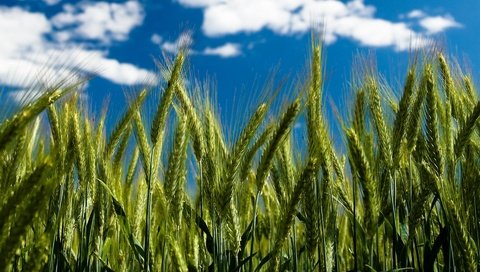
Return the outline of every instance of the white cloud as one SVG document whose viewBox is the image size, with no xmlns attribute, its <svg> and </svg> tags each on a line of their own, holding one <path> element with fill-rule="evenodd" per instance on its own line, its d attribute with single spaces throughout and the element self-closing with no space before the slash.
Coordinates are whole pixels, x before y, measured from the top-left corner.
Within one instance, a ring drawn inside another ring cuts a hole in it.
<svg viewBox="0 0 480 272">
<path fill-rule="evenodd" d="M 240 44 L 232 43 L 226 43 L 217 47 L 207 47 L 202 50 L 193 50 L 191 47 L 193 43 L 192 32 L 188 31 L 178 36 L 176 40 L 172 41 L 165 41 L 154 34 L 151 38 L 152 42 L 156 44 L 158 42 L 160 47 L 163 52 L 171 54 L 176 54 L 182 48 L 188 48 L 188 54 L 195 54 L 211 56 L 218 56 L 222 58 L 227 58 L 239 56 L 242 53 Z"/>
<path fill-rule="evenodd" d="M 56 60 L 54 65 L 71 69 L 78 69 L 82 71 L 96 74 L 106 79 L 118 84 L 132 85 L 142 83 L 146 83 L 155 78 L 155 76 L 150 72 L 144 69 L 139 68 L 129 63 L 121 63 L 117 60 L 108 58 L 106 51 L 95 50 L 79 48 L 64 48 L 62 49 L 52 49 L 43 54 L 48 58 Z"/>
<path fill-rule="evenodd" d="M 60 3 L 62 1 L 60 0 L 44 0 L 42 1 L 48 5 L 55 5 Z"/>
<path fill-rule="evenodd" d="M 406 17 L 409 18 L 413 19 L 414 18 L 422 18 L 426 16 L 425 12 L 424 12 L 420 10 L 416 9 L 417 10 L 413 10 L 406 14 Z"/>
<path fill-rule="evenodd" d="M 235 57 L 241 54 L 241 49 L 239 44 L 229 43 L 227 43 L 223 45 L 218 47 L 213 48 L 209 47 L 205 48 L 203 52 L 206 55 L 212 55 L 219 56 L 223 58 Z"/>
<path fill-rule="evenodd" d="M 0 84 L 15 87 L 27 88 L 34 84 L 54 84 L 63 79 L 75 80 L 78 73 L 96 74 L 115 83 L 129 85 L 146 83 L 145 80 L 155 78 L 154 73 L 127 63 L 122 63 L 109 57 L 107 49 L 103 51 L 86 48 L 81 40 L 65 42 L 48 39 L 59 34 L 52 22 L 43 13 L 33 12 L 17 7 L 0 7 L 0 55 Z M 129 35 L 126 31 L 121 35 Z"/>
<path fill-rule="evenodd" d="M 16 7 L 10 8 L 0 7 L 0 38 L 0 56 L 13 56 L 18 55 L 19 51 L 28 51 L 39 44 L 43 44 L 45 41 L 44 35 L 50 32 L 52 28 L 46 16 L 40 13 L 32 13 Z"/>
<path fill-rule="evenodd" d="M 204 7 L 204 20 L 202 26 L 203 32 L 208 36 L 217 36 L 229 34 L 234 34 L 240 32 L 256 32 L 264 28 L 268 28 L 276 32 L 284 33 L 288 32 L 292 13 L 294 9 L 298 8 L 301 1 L 296 1 L 298 4 L 292 1 L 278 0 L 233 0 L 231 1 L 221 2 Z"/>
<path fill-rule="evenodd" d="M 203 12 L 202 30 L 205 35 L 213 37 L 244 33 L 252 33 L 267 29 L 281 35 L 303 34 L 309 32 L 313 24 L 319 24 L 324 33 L 325 43 L 333 43 L 339 38 L 346 38 L 354 40 L 365 46 L 380 47 L 392 47 L 396 50 L 407 50 L 412 46 L 420 47 L 429 43 L 428 35 L 433 32 L 420 33 L 413 30 L 410 25 L 403 21 L 396 22 L 376 17 L 376 8 L 365 4 L 363 0 L 352 0 L 345 2 L 334 0 L 177 0 L 181 5 L 191 8 L 201 8 Z M 418 10 L 408 14 L 414 18 L 424 15 Z"/>
<path fill-rule="evenodd" d="M 113 41 L 121 41 L 126 40 L 132 29 L 142 24 L 145 15 L 143 8 L 139 2 L 131 0 L 124 3 L 91 2 L 82 2 L 76 6 L 69 4 L 64 5 L 62 12 L 55 15 L 52 19 L 53 25 L 57 28 L 63 30 L 58 38 L 62 41 L 79 38 L 100 41 L 104 43 L 110 43 Z"/>
<path fill-rule="evenodd" d="M 154 33 L 151 37 L 151 41 L 153 44 L 160 45 L 162 43 L 163 39 L 161 36 L 155 33 L 155 35 Z"/>
<path fill-rule="evenodd" d="M 426 17 L 420 20 L 419 23 L 428 33 L 433 34 L 438 33 L 444 31 L 449 28 L 457 28 L 462 26 L 461 24 L 455 21 L 452 17 L 448 16 L 434 16 L 432 17 Z"/>
<path fill-rule="evenodd" d="M 332 25 L 336 30 L 332 32 L 327 30 L 325 35 L 336 37 L 344 37 L 353 39 L 365 46 L 380 47 L 393 47 L 397 50 L 401 51 L 416 47 L 420 47 L 426 44 L 427 40 L 409 29 L 405 23 L 394 23 L 381 19 L 354 17 L 348 17 L 332 21 Z"/>
</svg>

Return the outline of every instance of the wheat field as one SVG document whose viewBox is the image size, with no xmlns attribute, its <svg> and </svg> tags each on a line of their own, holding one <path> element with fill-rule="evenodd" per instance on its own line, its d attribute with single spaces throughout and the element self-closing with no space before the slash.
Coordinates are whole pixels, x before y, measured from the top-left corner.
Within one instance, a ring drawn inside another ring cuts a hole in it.
<svg viewBox="0 0 480 272">
<path fill-rule="evenodd" d="M 62 83 L 44 90 L 43 94 L 3 120 L 0 125 L 0 269 L 7 271 L 477 271 L 479 261 L 480 229 L 477 205 L 480 175 L 480 102 L 471 77 L 440 52 L 423 53 L 412 58 L 402 89 L 393 88 L 373 69 L 366 69 L 352 86 L 353 97 L 345 117 L 336 119 L 342 132 L 337 136 L 331 131 L 332 121 L 327 116 L 323 85 L 322 45 L 314 43 L 312 47 L 310 69 L 304 81 L 295 83 L 290 100 L 284 102 L 278 114 L 271 110 L 272 100 L 258 101 L 254 111 L 245 113 L 241 131 L 234 135 L 227 135 L 213 99 L 194 91 L 187 83 L 185 64 L 188 50 L 184 49 L 163 69 L 164 83 L 155 88 L 139 90 L 113 128 L 107 130 L 105 124 L 107 110 L 98 118 L 93 118 L 79 98 L 79 85 Z M 151 95 L 158 97 L 154 108 L 145 107 L 144 102 Z M 301 121 L 305 138 L 300 140 L 293 129 Z M 340 140 L 345 148 L 337 148 Z"/>
</svg>

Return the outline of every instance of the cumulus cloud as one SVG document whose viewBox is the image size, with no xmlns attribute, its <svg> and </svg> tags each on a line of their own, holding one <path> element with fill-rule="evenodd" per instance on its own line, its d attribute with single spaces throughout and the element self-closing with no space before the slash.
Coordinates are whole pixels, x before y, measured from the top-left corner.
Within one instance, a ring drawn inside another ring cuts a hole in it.
<svg viewBox="0 0 480 272">
<path fill-rule="evenodd" d="M 437 33 L 442 32 L 449 28 L 457 28 L 462 26 L 461 24 L 455 21 L 452 17 L 448 16 L 434 16 L 432 17 L 428 17 L 422 18 L 419 22 L 420 26 L 422 26 L 428 33 L 433 34 Z"/>
<path fill-rule="evenodd" d="M 141 4 L 137 1 L 130 0 L 124 3 L 90 2 L 82 2 L 77 5 L 67 4 L 63 6 L 63 11 L 57 14 L 52 18 L 52 22 L 55 27 L 63 31 L 59 32 L 58 38 L 63 41 L 73 39 L 86 39 L 98 41 L 105 43 L 110 43 L 113 41 L 121 41 L 126 40 L 132 29 L 142 24 L 144 17 L 144 12 Z"/>
<path fill-rule="evenodd" d="M 411 11 L 408 13 L 401 16 L 411 19 L 415 19 L 418 21 L 418 25 L 424 29 L 428 34 L 434 34 L 445 31 L 450 28 L 458 28 L 463 26 L 452 17 L 453 16 L 447 15 L 443 15 L 431 16 L 421 10 L 416 9 Z"/>
<path fill-rule="evenodd" d="M 16 7 L 10 8 L 0 7 L 0 35 L 3 39 L 0 39 L 0 56 L 14 56 L 19 54 L 19 51 L 26 51 L 31 49 L 38 44 L 43 44 L 45 41 L 45 35 L 51 31 L 52 29 L 51 25 L 46 17 L 40 13 L 32 13 Z"/>
<path fill-rule="evenodd" d="M 310 31 L 312 25 L 320 24 L 324 32 L 325 43 L 333 43 L 339 38 L 346 38 L 354 40 L 365 46 L 380 47 L 392 47 L 397 50 L 406 50 L 414 46 L 418 47 L 428 45 L 428 33 L 419 33 L 413 30 L 410 25 L 405 22 L 397 22 L 376 17 L 376 8 L 365 4 L 363 0 L 353 0 L 346 2 L 333 0 L 200 0 L 177 0 L 181 5 L 191 8 L 199 8 L 203 10 L 202 32 L 209 37 L 214 37 L 242 33 L 251 33 L 266 29 L 281 35 L 287 35 L 302 34 Z M 410 14 L 411 18 L 423 16 L 419 10 Z M 429 26 L 433 23 L 427 21 L 422 24 Z M 449 25 L 440 31 L 454 25 Z"/>
<path fill-rule="evenodd" d="M 227 44 L 221 45 L 222 46 L 212 48 L 210 47 L 205 48 L 203 52 L 206 55 L 212 55 L 219 56 L 223 58 L 227 58 L 239 56 L 241 53 L 241 48 L 239 44 L 229 43 L 225 43 Z"/>
<path fill-rule="evenodd" d="M 55 60 L 55 65 L 60 67 L 69 69 L 69 68 L 96 74 L 108 80 L 118 84 L 132 85 L 142 83 L 148 83 L 149 80 L 153 80 L 155 77 L 152 73 L 144 69 L 139 68 L 132 64 L 126 63 L 122 63 L 115 59 L 108 58 L 106 51 L 86 49 L 82 48 L 69 48 L 55 49 L 56 48 L 45 51 L 44 56 L 49 58 Z M 41 63 L 45 63 L 47 62 L 42 60 Z"/>
<path fill-rule="evenodd" d="M 62 42 L 54 38 L 58 35 L 59 31 L 55 23 L 44 14 L 39 12 L 33 12 L 17 7 L 8 7 L 0 6 L 0 56 L 0 84 L 14 87 L 29 88 L 33 83 L 37 84 L 42 82 L 45 84 L 54 83 L 60 79 L 74 79 L 78 73 L 95 74 L 115 83 L 129 85 L 145 83 L 146 78 L 154 79 L 154 74 L 149 71 L 128 63 L 122 63 L 108 56 L 108 50 L 93 50 L 83 44 L 84 40 L 66 41 Z M 124 29 L 120 31 L 116 28 L 110 28 L 109 33 L 110 41 L 124 39 L 129 34 Z M 79 26 L 69 30 L 62 30 L 73 36 Z M 106 25 L 111 25 L 105 22 L 97 26 L 104 30 Z M 115 20 L 121 20 L 121 13 L 117 13 Z M 87 9 L 85 2 L 80 9 Z M 128 17 L 128 14 L 123 13 L 124 16 Z"/>
</svg>

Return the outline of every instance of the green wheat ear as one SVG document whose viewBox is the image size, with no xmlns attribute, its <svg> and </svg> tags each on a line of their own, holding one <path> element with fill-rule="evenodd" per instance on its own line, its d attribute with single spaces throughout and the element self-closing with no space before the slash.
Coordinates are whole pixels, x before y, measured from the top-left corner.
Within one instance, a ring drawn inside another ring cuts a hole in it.
<svg viewBox="0 0 480 272">
<path fill-rule="evenodd" d="M 108 138 L 105 150 L 105 156 L 109 159 L 113 153 L 115 148 L 119 142 L 122 135 L 127 129 L 129 125 L 130 121 L 133 117 L 142 104 L 147 94 L 147 89 L 143 89 L 139 94 L 135 100 L 131 103 L 128 109 L 124 114 L 115 127 Z"/>
<path fill-rule="evenodd" d="M 399 103 L 399 109 L 395 117 L 393 128 L 392 148 L 393 154 L 393 161 L 396 166 L 399 162 L 399 159 L 402 157 L 400 153 L 404 150 L 401 147 L 402 141 L 405 139 L 407 126 L 407 121 L 410 117 L 412 104 L 414 98 L 416 70 L 414 65 L 413 67 L 409 69 L 404 87 L 403 93 Z"/>
<path fill-rule="evenodd" d="M 253 138 L 258 128 L 261 124 L 268 109 L 266 104 L 261 104 L 253 114 L 234 145 L 230 154 L 228 160 L 226 168 L 226 176 L 224 182 L 223 189 L 221 194 L 219 206 L 222 209 L 227 208 L 229 203 L 232 199 L 234 190 L 237 185 L 236 178 L 237 180 L 240 169 L 240 165 L 243 158 L 247 152 L 247 148 L 250 142 Z"/>
<path fill-rule="evenodd" d="M 274 155 L 287 135 L 290 131 L 292 124 L 300 110 L 300 102 L 297 100 L 290 105 L 285 112 L 280 120 L 278 125 L 261 158 L 259 164 L 257 171 L 257 187 L 260 192 L 265 182 L 273 162 Z"/>
<path fill-rule="evenodd" d="M 378 194 L 377 182 L 373 178 L 372 170 L 369 162 L 365 154 L 364 149 L 357 134 L 351 128 L 347 133 L 348 145 L 350 156 L 350 163 L 352 167 L 354 177 L 360 184 L 363 191 L 365 213 L 364 217 L 367 230 L 372 231 L 377 221 L 380 208 L 380 202 Z"/>
<path fill-rule="evenodd" d="M 72 90 L 74 88 L 72 87 L 64 89 L 59 89 L 47 90 L 43 95 L 33 102 L 24 107 L 17 113 L 13 116 L 0 124 L 0 150 L 4 149 L 6 145 L 15 137 L 20 130 L 28 124 L 31 120 L 35 118 L 44 110 L 50 105 L 60 98 L 66 93 Z"/>
<path fill-rule="evenodd" d="M 392 167 L 392 161 L 391 138 L 390 133 L 391 133 L 387 127 L 382 107 L 378 84 L 377 80 L 372 77 L 368 77 L 366 80 L 366 87 L 370 93 L 369 100 L 369 106 L 373 117 L 373 121 L 378 138 L 381 157 L 381 159 L 385 160 L 385 163 L 388 168 Z"/>
<path fill-rule="evenodd" d="M 181 112 L 180 115 L 175 133 L 173 148 L 170 154 L 167 171 L 165 177 L 165 194 L 169 197 L 168 202 L 170 206 L 172 216 L 177 225 L 181 225 L 183 206 L 184 188 L 186 180 L 186 172 L 187 142 L 187 128 L 188 118 Z"/>
<path fill-rule="evenodd" d="M 434 79 L 433 69 L 431 65 L 427 64 L 424 71 L 422 87 L 426 89 L 426 106 L 425 113 L 426 131 L 427 151 L 428 151 L 427 155 L 430 162 L 438 175 L 441 176 L 443 172 L 443 166 L 442 151 L 440 145 L 439 125 L 438 116 L 438 95 Z"/>
</svg>

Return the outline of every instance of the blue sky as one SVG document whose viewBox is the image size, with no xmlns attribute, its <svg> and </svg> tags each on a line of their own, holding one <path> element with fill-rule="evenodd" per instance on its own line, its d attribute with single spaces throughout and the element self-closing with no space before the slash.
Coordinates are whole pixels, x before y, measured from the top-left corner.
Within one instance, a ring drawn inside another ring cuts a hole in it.
<svg viewBox="0 0 480 272">
<path fill-rule="evenodd" d="M 478 31 L 480 24 L 478 19 L 479 1 L 474 0 L 456 1 L 380 1 L 358 0 L 346 1 L 324 0 L 154 0 L 133 1 L 1 0 L 0 5 L 0 84 L 12 100 L 22 99 L 28 90 L 32 93 L 32 82 L 44 81 L 47 85 L 60 76 L 66 76 L 76 68 L 84 72 L 98 75 L 88 85 L 84 91 L 94 109 L 101 106 L 106 97 L 110 97 L 110 105 L 114 113 L 124 107 L 124 91 L 132 92 L 139 85 L 152 81 L 156 69 L 153 59 L 173 55 L 181 42 L 192 43 L 188 70 L 200 80 L 208 78 L 216 87 L 219 106 L 224 118 L 231 119 L 242 109 L 242 102 L 256 96 L 274 69 L 278 79 L 286 78 L 293 82 L 301 76 L 308 64 L 311 27 L 319 27 L 325 30 L 326 56 L 326 96 L 342 108 L 350 93 L 348 83 L 351 78 L 352 63 L 359 54 L 375 56 L 379 70 L 397 88 L 402 82 L 411 49 L 428 47 L 432 40 L 461 60 L 466 59 L 472 71 L 477 71 L 480 65 Z"/>
</svg>

